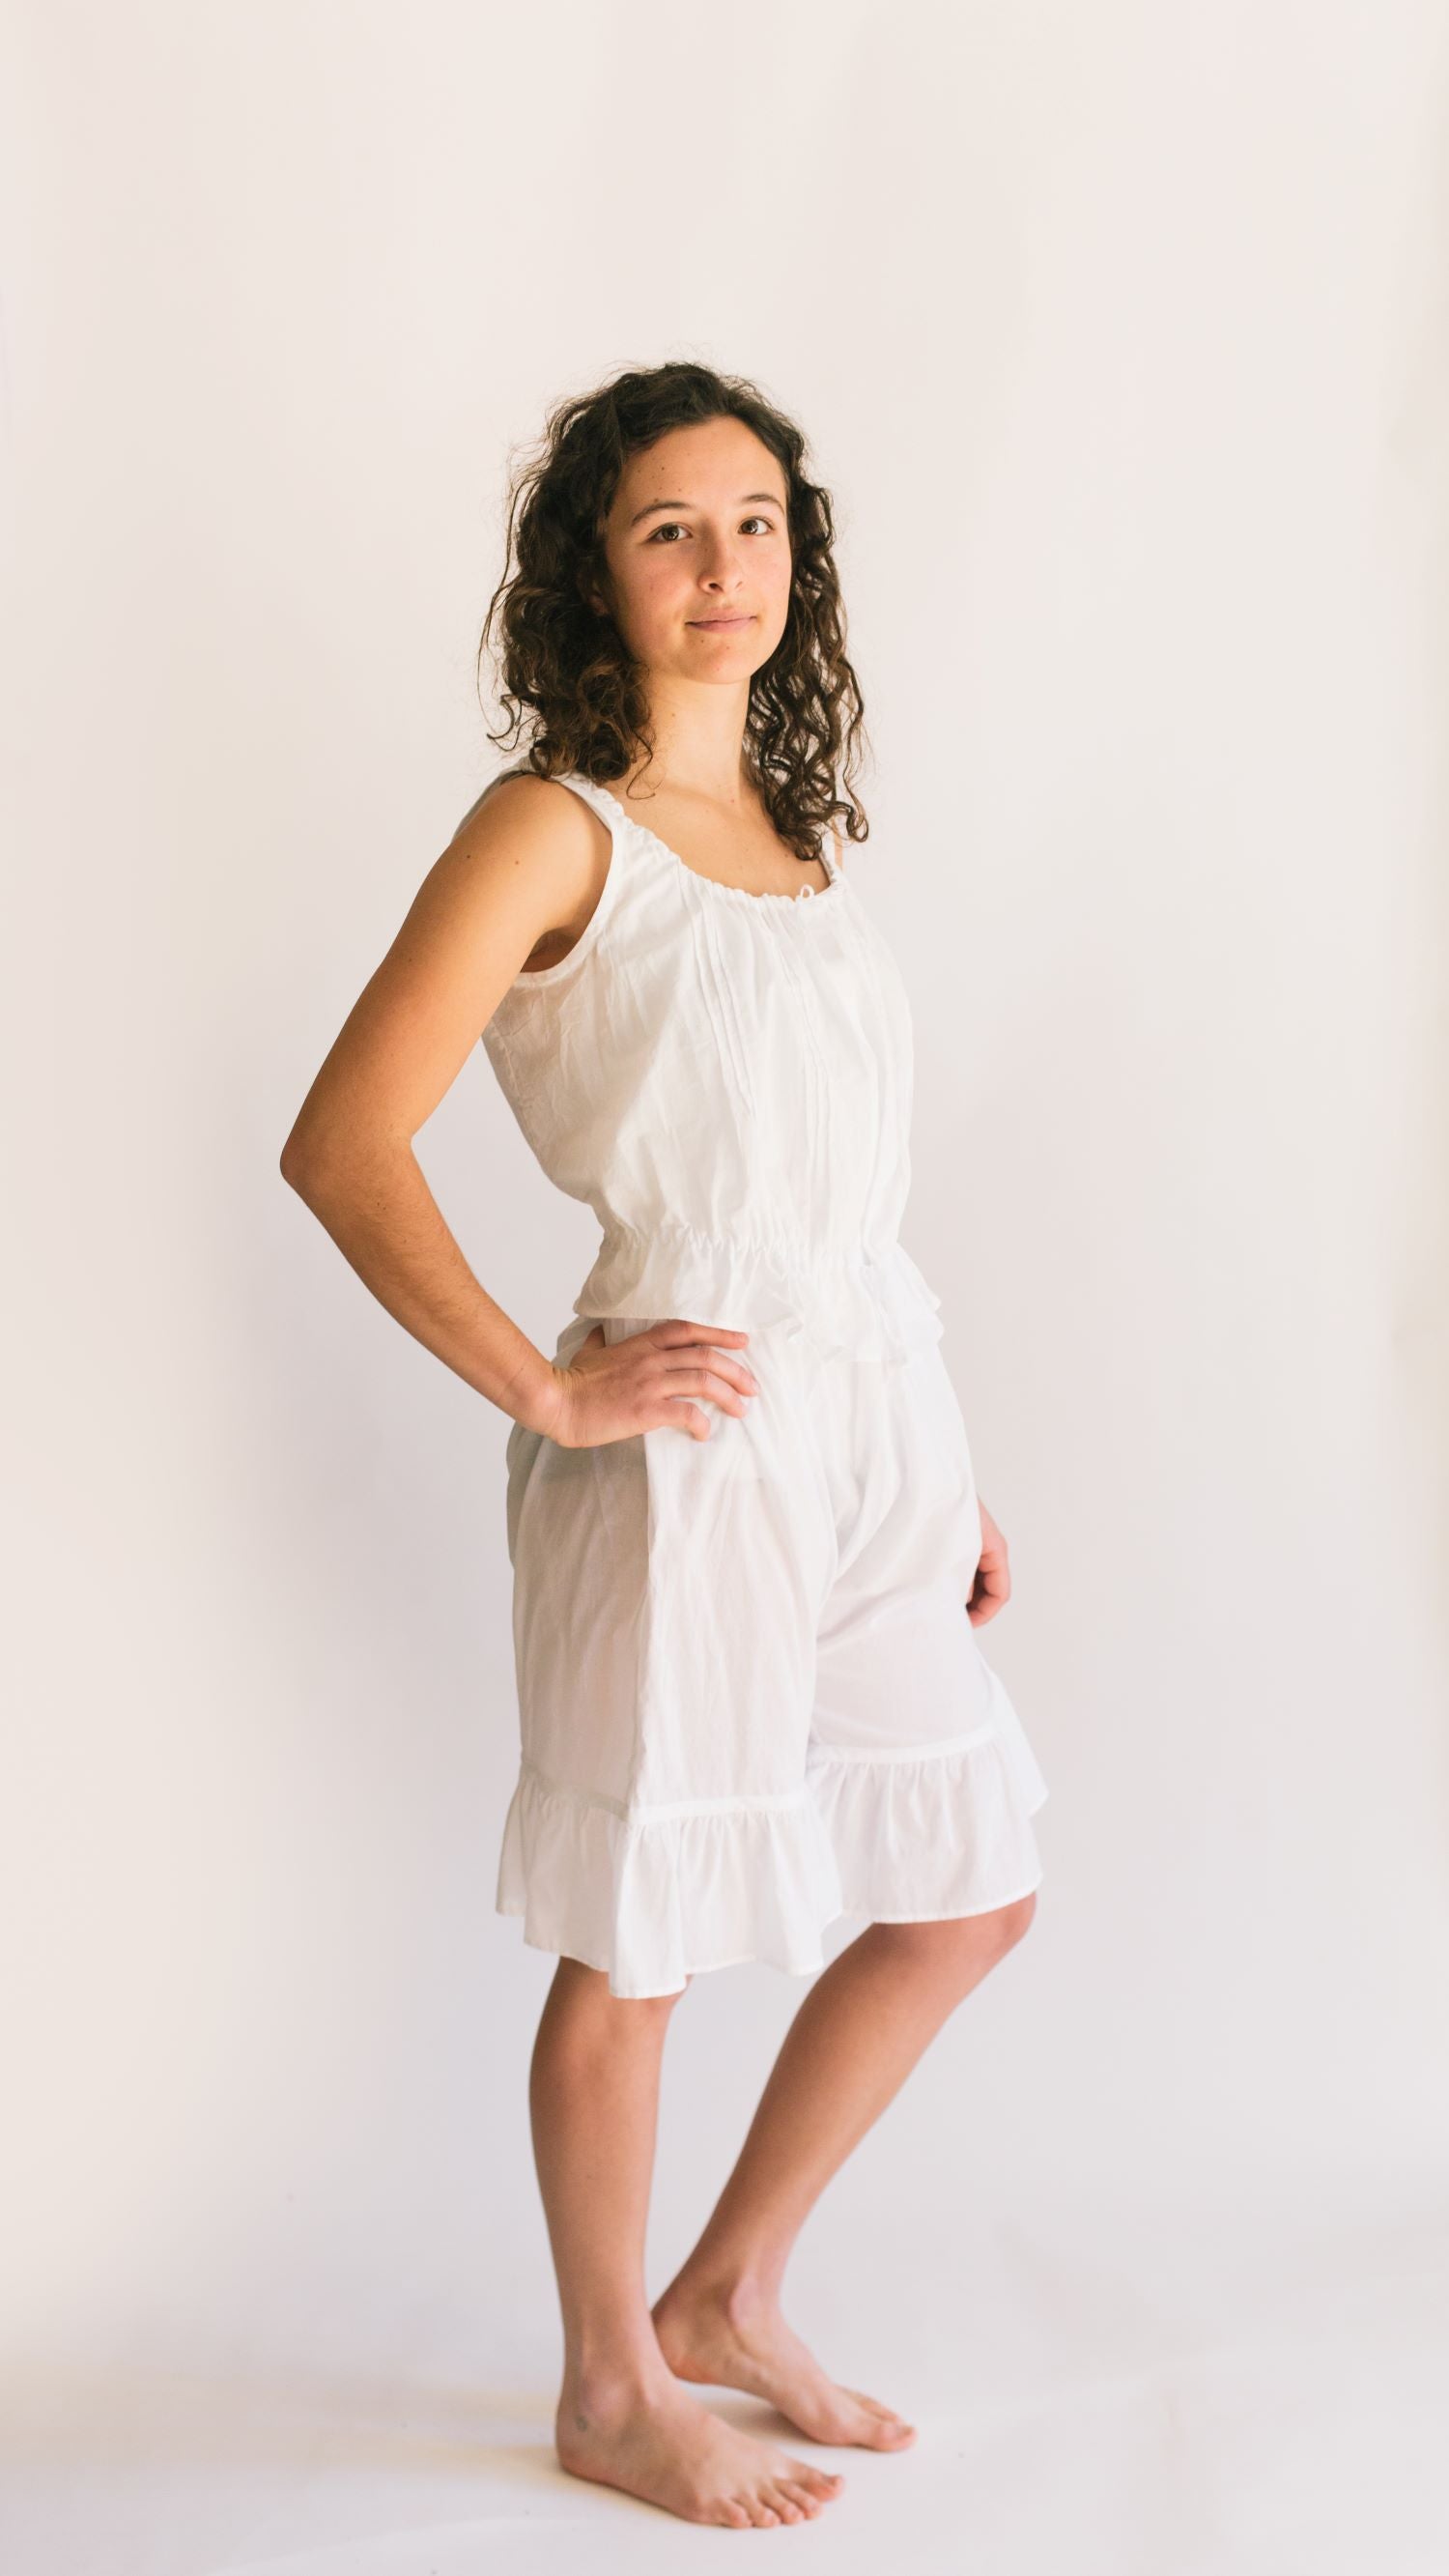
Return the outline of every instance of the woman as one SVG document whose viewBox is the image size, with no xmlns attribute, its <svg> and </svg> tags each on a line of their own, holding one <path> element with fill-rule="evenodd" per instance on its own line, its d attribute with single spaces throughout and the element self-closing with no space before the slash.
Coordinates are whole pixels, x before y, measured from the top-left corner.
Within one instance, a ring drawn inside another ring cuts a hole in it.
<svg viewBox="0 0 1449 2576">
<path fill-rule="evenodd" d="M 806 477 L 804 439 L 752 386 L 688 363 L 625 375 L 556 411 L 509 512 L 518 568 L 494 596 L 512 741 L 528 718 L 529 752 L 465 816 L 324 1063 L 285 1147 L 281 1166 L 371 1289 L 409 1331 L 510 1418 L 507 1506 L 523 1759 L 503 1838 L 497 1904 L 558 1959 L 531 2062 L 530 2115 L 566 2335 L 556 2439 L 562 2465 L 702 2523 L 766 2526 L 814 2517 L 843 2480 L 717 2419 L 685 2382 L 758 2393 L 816 2442 L 905 2448 L 915 2430 L 875 2398 L 834 2384 L 780 2314 L 784 2264 L 808 2211 L 954 2008 L 1027 1929 L 1041 1869 L 1029 1818 L 1047 1792 L 1017 1717 L 972 1635 L 1008 1598 L 1007 1548 L 978 1498 L 934 1297 L 897 1238 L 909 1177 L 911 1033 L 904 983 L 825 826 L 867 837 L 859 806 L 837 796 L 837 771 L 861 728 L 858 690 L 844 651 L 829 495 Z M 812 1977 L 722 2197 L 682 2269 L 650 2308 L 643 2259 L 662 2046 L 674 2004 L 694 1973 L 749 1957 Z M 437 1208 L 410 1147 L 482 1033 L 498 1079 L 544 1170 L 600 1216 L 600 1253 L 547 1359 L 478 1284 Z M 870 1920 L 827 1968 L 820 1934 L 843 1911 Z"/>
</svg>

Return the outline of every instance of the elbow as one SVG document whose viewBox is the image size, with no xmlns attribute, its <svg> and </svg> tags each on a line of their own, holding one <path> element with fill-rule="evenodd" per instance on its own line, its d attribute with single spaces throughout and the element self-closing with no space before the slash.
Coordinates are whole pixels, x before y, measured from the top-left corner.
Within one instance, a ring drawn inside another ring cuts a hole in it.
<svg viewBox="0 0 1449 2576">
<path fill-rule="evenodd" d="M 391 1148 L 380 1152 L 366 1136 L 346 1135 L 329 1125 L 313 1126 L 299 1120 L 282 1147 L 278 1165 L 283 1179 L 316 1212 L 324 1203 L 332 1207 L 347 1204 L 373 1186 L 383 1162 L 392 1160 Z"/>
<path fill-rule="evenodd" d="M 283 1180 L 305 1200 L 308 1196 L 311 1159 L 295 1126 L 284 1142 L 279 1159 L 279 1169 Z"/>
</svg>

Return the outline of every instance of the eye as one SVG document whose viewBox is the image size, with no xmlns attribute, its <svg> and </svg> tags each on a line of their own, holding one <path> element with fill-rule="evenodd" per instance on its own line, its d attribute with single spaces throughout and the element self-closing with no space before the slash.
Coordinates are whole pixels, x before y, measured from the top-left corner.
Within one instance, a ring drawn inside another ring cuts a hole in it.
<svg viewBox="0 0 1449 2576">
<path fill-rule="evenodd" d="M 653 543 L 681 531 L 684 523 L 669 522 L 658 525 L 651 533 L 646 542 Z M 759 514 L 755 515 L 744 523 L 746 528 L 757 527 L 767 533 L 773 532 L 773 522 Z"/>
</svg>

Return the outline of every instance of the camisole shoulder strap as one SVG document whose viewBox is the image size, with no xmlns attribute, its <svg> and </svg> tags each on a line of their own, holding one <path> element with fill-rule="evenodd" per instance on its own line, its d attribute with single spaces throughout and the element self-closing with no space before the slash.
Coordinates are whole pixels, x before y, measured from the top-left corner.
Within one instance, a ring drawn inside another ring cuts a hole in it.
<svg viewBox="0 0 1449 2576">
<path fill-rule="evenodd" d="M 619 811 L 609 796 L 584 774 L 576 770 L 557 774 L 555 782 L 571 789 L 588 803 L 614 836 Z"/>
</svg>

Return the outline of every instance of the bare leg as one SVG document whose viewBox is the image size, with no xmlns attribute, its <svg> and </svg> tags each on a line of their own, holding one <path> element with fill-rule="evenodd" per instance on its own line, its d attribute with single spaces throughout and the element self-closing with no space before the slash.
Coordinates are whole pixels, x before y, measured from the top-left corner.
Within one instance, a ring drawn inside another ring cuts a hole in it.
<svg viewBox="0 0 1449 2576">
<path fill-rule="evenodd" d="M 843 2482 L 782 2449 L 727 2426 L 681 2386 L 660 2352 L 644 2289 L 644 2243 L 657 2121 L 660 2059 L 675 1996 L 627 2001 L 610 1995 L 606 1975 L 563 1957 L 546 2001 L 532 2057 L 529 2100 L 536 2160 L 559 2288 L 565 2340 L 565 2371 L 555 2426 L 559 2460 L 572 2474 L 614 2485 L 692 2521 L 746 2527 L 797 2521 L 815 2515 Z"/>
<path fill-rule="evenodd" d="M 780 2314 L 779 2293 L 786 2262 L 801 2225 L 826 2184 L 893 2097 L 955 2006 L 1025 1932 L 1035 1908 L 1034 1894 L 989 1914 L 909 1924 L 872 1924 L 818 1977 L 787 2032 L 737 2161 L 698 2242 L 652 2310 L 661 2352 L 680 2378 L 762 2395 L 814 2440 L 895 2450 L 914 2441 L 914 2429 L 874 2399 L 833 2383 Z"/>
</svg>

